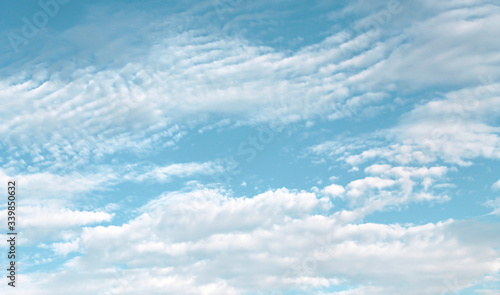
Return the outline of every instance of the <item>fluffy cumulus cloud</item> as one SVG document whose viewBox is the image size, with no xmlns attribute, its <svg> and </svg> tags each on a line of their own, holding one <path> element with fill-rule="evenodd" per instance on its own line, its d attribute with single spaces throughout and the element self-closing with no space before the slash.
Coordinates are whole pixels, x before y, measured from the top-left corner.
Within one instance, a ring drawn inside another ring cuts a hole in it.
<svg viewBox="0 0 500 295">
<path fill-rule="evenodd" d="M 88 227 L 73 241 L 52 244 L 53 251 L 60 255 L 74 252 L 78 254 L 59 271 L 50 275 L 34 274 L 27 283 L 30 288 L 49 290 L 53 294 L 63 294 L 69 290 L 76 294 L 114 294 L 134 294 L 146 290 L 155 294 L 242 294 L 262 292 L 281 295 L 284 290 L 300 289 L 311 292 L 345 283 L 362 284 L 361 290 L 349 291 L 366 294 L 400 293 L 403 288 L 407 294 L 437 294 L 441 292 L 454 292 L 500 270 L 498 255 L 498 227 L 479 234 L 485 239 L 481 244 L 474 241 L 478 224 L 450 220 L 422 225 L 408 225 L 365 223 L 357 224 L 345 223 L 336 214 L 330 215 L 326 213 L 332 205 L 328 200 L 307 192 L 289 191 L 285 189 L 270 191 L 252 198 L 233 198 L 222 191 L 199 188 L 195 191 L 170 193 L 162 196 L 143 207 L 141 215 L 127 223 L 117 226 Z M 73 280 L 76 273 L 85 280 Z"/>
<path fill-rule="evenodd" d="M 323 190 L 325 194 L 330 196 L 335 197 L 342 195 L 343 192 L 344 194 L 345 189 L 343 186 L 335 184 L 331 184 L 323 189 Z"/>
</svg>

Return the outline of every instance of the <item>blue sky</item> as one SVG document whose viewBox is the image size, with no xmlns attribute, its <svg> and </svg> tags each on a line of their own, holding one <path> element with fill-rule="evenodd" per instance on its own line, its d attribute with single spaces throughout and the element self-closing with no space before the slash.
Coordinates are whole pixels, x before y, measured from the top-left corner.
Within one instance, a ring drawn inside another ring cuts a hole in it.
<svg viewBox="0 0 500 295">
<path fill-rule="evenodd" d="M 321 294 L 337 295 L 360 294 L 500 294 L 500 116 L 500 8 L 495 1 L 480 0 L 344 1 L 268 1 L 224 0 L 202 1 L 19 1 L 1 2 L 0 41 L 0 179 L 17 179 L 19 195 L 19 275 L 16 290 L 2 283 L 0 289 L 8 294 Z M 6 202 L 0 204 L 0 214 L 6 215 Z M 0 256 L 1 265 L 7 265 L 6 255 Z"/>
</svg>

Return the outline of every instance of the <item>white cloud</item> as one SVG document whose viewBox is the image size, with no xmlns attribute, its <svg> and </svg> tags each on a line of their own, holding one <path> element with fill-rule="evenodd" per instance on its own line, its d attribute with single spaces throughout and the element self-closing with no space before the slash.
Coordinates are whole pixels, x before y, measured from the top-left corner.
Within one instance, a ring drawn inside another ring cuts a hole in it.
<svg viewBox="0 0 500 295">
<path fill-rule="evenodd" d="M 340 161 L 344 161 L 354 167 L 375 161 L 387 162 L 408 165 L 427 165 L 440 160 L 448 164 L 457 164 L 463 166 L 467 166 L 472 164 L 471 160 L 478 158 L 500 159 L 500 128 L 496 126 L 500 109 L 500 84 L 487 79 L 484 85 L 462 89 L 444 94 L 442 98 L 437 98 L 416 106 L 409 112 L 400 117 L 399 124 L 394 127 L 377 131 L 370 134 L 352 138 L 341 138 L 316 145 L 308 150 L 314 154 L 321 155 L 325 154 Z"/>
<path fill-rule="evenodd" d="M 392 167 L 389 165 L 380 165 L 376 164 L 366 168 L 364 173 L 370 174 L 381 175 L 393 177 L 406 178 L 417 177 L 415 178 L 437 177 L 441 177 L 446 174 L 448 168 L 444 166 L 434 167 L 426 168 L 428 167 L 414 167 L 402 166 Z"/>
<path fill-rule="evenodd" d="M 56 230 L 60 229 L 105 222 L 111 221 L 113 215 L 106 212 L 80 211 L 76 210 L 71 210 L 64 208 L 57 208 L 53 206 L 40 207 L 36 207 L 25 205 L 18 210 L 22 220 L 23 228 L 39 230 L 46 229 Z"/>
<path fill-rule="evenodd" d="M 313 45 L 305 46 L 292 53 L 279 51 L 220 33 L 210 33 L 197 22 L 189 25 L 184 16 L 173 14 L 171 20 L 151 24 L 150 18 L 134 16 L 135 28 L 141 28 L 135 37 L 127 30 L 127 38 L 103 27 L 120 24 L 131 29 L 130 16 L 110 13 L 98 7 L 91 8 L 98 16 L 107 19 L 105 24 L 94 23 L 72 27 L 58 37 L 88 53 L 100 56 L 105 66 L 93 67 L 83 62 L 79 64 L 57 64 L 57 68 L 43 65 L 31 66 L 0 81 L 0 90 L 4 101 L 0 113 L 5 118 L 0 127 L 0 133 L 9 147 L 17 147 L 32 158 L 29 165 L 82 165 L 91 160 L 125 149 L 140 153 L 163 146 L 172 146 L 185 135 L 187 127 L 206 123 L 211 117 L 243 125 L 264 122 L 280 124 L 323 117 L 331 120 L 357 116 L 370 116 L 384 108 L 381 102 L 388 100 L 388 91 L 394 89 L 394 81 L 421 87 L 425 84 L 471 86 L 479 77 L 493 74 L 499 61 L 497 57 L 498 40 L 490 37 L 498 35 L 497 16 L 500 12 L 496 6 L 486 5 L 481 1 L 471 1 L 467 11 L 459 1 L 449 7 L 425 2 L 425 11 L 438 11 L 431 18 L 411 17 L 418 25 L 408 26 L 403 16 L 415 11 L 412 4 L 403 4 L 403 13 L 394 16 L 380 34 L 370 35 L 370 41 L 361 48 L 349 46 L 361 37 L 346 30 L 338 32 Z M 115 40 L 97 47 L 94 42 L 84 43 L 80 36 L 92 36 L 99 40 Z M 370 11 L 358 3 L 350 6 L 346 11 Z M 487 140 L 486 135 L 470 132 L 471 140 Z M 143 45 L 129 44 L 138 38 L 144 38 Z M 168 35 L 155 33 L 159 28 L 168 31 Z M 134 48 L 134 55 L 130 55 L 126 48 Z M 401 31 L 392 35 L 394 26 Z M 480 52 L 474 44 L 482 44 Z M 21 112 L 9 112 L 14 108 Z"/>
<path fill-rule="evenodd" d="M 58 203 L 50 202 L 43 205 L 32 205 L 23 201 L 18 201 L 16 211 L 17 215 L 18 229 L 20 234 L 19 239 L 23 245 L 35 245 L 41 242 L 51 242 L 61 240 L 73 239 L 79 235 L 83 226 L 87 226 L 111 222 L 114 214 L 98 210 L 99 211 L 70 210 Z M 7 210 L 1 210 L 0 214 L 7 217 Z"/>
<path fill-rule="evenodd" d="M 359 220 L 376 211 L 382 211 L 395 208 L 400 208 L 414 202 L 436 202 L 440 203 L 449 201 L 450 197 L 442 192 L 436 193 L 436 189 L 441 188 L 446 175 L 450 169 L 446 166 L 425 167 L 421 165 L 433 163 L 436 158 L 428 155 L 423 151 L 417 149 L 410 145 L 392 143 L 378 134 L 368 137 L 340 139 L 323 143 L 309 148 L 309 153 L 321 156 L 327 154 L 332 160 L 343 161 L 354 166 L 349 172 L 356 173 L 359 165 L 369 165 L 363 170 L 365 177 L 352 180 L 345 185 L 345 191 L 341 194 L 353 210 L 336 213 L 345 220 L 352 222 Z M 388 134 L 382 130 L 381 134 Z"/>
<path fill-rule="evenodd" d="M 346 84 L 347 76 L 377 62 L 384 48 L 377 48 L 350 57 L 347 61 L 337 42 L 331 38 L 310 46 L 306 46 L 294 53 L 280 52 L 269 47 L 259 46 L 237 38 L 211 33 L 205 29 L 180 31 L 172 26 L 166 25 L 172 34 L 152 37 L 133 58 L 124 52 L 123 36 L 111 45 L 95 49 L 102 55 L 113 53 L 114 62 L 105 67 L 93 67 L 86 64 L 68 64 L 56 69 L 40 65 L 12 75 L 0 81 L 0 90 L 6 102 L 0 112 L 6 118 L 0 126 L 0 135 L 4 136 L 9 146 L 20 147 L 22 142 L 27 148 L 26 153 L 32 156 L 32 163 L 49 162 L 62 162 L 77 165 L 122 149 L 143 152 L 165 144 L 175 144 L 185 132 L 185 127 L 205 123 L 210 118 L 224 117 L 222 121 L 233 120 L 240 124 L 270 123 L 282 124 L 324 116 L 338 119 L 368 112 L 371 116 L 376 109 L 368 110 L 370 105 L 378 105 L 389 97 L 383 92 L 363 91 L 363 94 L 352 93 Z M 68 42 L 82 42 L 71 36 L 91 35 L 104 37 L 106 31 L 95 23 L 87 27 L 79 26 L 64 32 Z M 112 19 L 129 27 L 130 20 L 112 15 Z M 150 23 L 150 20 L 138 18 L 138 22 Z M 14 114 L 8 110 L 16 108 L 21 111 Z M 138 27 L 151 31 L 151 25 Z"/>
<path fill-rule="evenodd" d="M 210 175 L 222 172 L 224 168 L 220 165 L 214 162 L 209 162 L 199 163 L 193 162 L 191 163 L 172 164 L 167 166 L 161 167 L 156 166 L 154 167 L 149 167 L 150 171 L 140 174 L 133 173 L 125 176 L 128 179 L 135 181 L 143 181 L 149 179 L 161 182 L 169 181 L 173 177 L 187 177 L 195 175 Z"/>
<path fill-rule="evenodd" d="M 500 128 L 490 125 L 497 118 L 500 108 L 500 88 L 498 84 L 489 84 L 484 86 L 476 87 L 447 94 L 445 99 L 431 101 L 421 106 L 417 106 L 413 111 L 403 117 L 402 124 L 394 129 L 393 133 L 403 142 L 411 146 L 415 150 L 419 150 L 434 157 L 438 157 L 446 161 L 463 165 L 470 165 L 468 160 L 479 157 L 496 159 L 500 158 Z"/>
<path fill-rule="evenodd" d="M 77 196 L 84 195 L 94 191 L 100 191 L 107 190 L 112 184 L 116 183 L 117 177 L 116 173 L 108 169 L 104 169 L 93 174 L 84 174 L 76 172 L 61 175 L 48 172 L 42 172 L 27 174 L 10 174 L 0 169 L 0 180 L 6 183 L 7 179 L 17 180 L 16 184 L 18 192 L 23 199 L 29 200 L 30 204 L 46 203 L 47 200 L 58 201 L 62 203 L 69 202 Z"/>
<path fill-rule="evenodd" d="M 403 28 L 397 33 L 389 27 L 362 44 L 362 36 L 343 31 L 294 52 L 283 52 L 236 38 L 207 33 L 208 29 L 156 34 L 144 45 L 129 52 L 132 35 L 111 36 L 98 24 L 74 27 L 63 34 L 72 46 L 83 47 L 105 61 L 93 68 L 84 63 L 33 67 L 0 80 L 0 93 L 2 98 L 0 136 L 5 139 L 6 157 L 0 179 L 26 169 L 30 174 L 18 175 L 20 192 L 34 202 L 61 198 L 61 203 L 22 207 L 25 237 L 46 236 L 44 229 L 51 228 L 49 248 L 57 255 L 79 254 L 54 273 L 39 272 L 21 276 L 23 294 L 94 294 L 100 292 L 127 294 L 243 294 L 304 287 L 306 292 L 318 287 L 344 284 L 361 286 L 357 289 L 336 294 L 435 294 L 453 292 L 485 280 L 485 276 L 500 271 L 498 227 L 479 239 L 475 237 L 484 225 L 473 227 L 467 222 L 446 221 L 417 226 L 413 225 L 362 223 L 363 218 L 376 211 L 387 210 L 414 202 L 447 201 L 449 196 L 434 193 L 435 183 L 442 180 L 450 169 L 434 162 L 442 160 L 447 164 L 469 165 L 477 157 L 500 159 L 500 129 L 496 127 L 500 108 L 498 86 L 488 75 L 498 69 L 498 13 L 497 6 L 479 6 L 483 1 L 452 1 L 440 3 L 425 0 L 423 10 L 434 11 L 429 19 L 407 6 L 400 18 L 394 18 L 393 26 Z M 426 86 L 465 88 L 438 98 L 428 97 L 402 118 L 398 126 L 365 138 L 324 143 L 311 148 L 314 152 L 327 154 L 349 164 L 364 175 L 343 185 L 332 184 L 323 189 L 324 196 L 342 196 L 352 208 L 331 213 L 333 206 L 329 198 L 302 191 L 276 190 L 252 197 L 237 198 L 223 191 L 203 189 L 167 193 L 138 210 L 140 216 L 120 225 L 91 227 L 95 224 L 111 221 L 112 213 L 63 209 L 61 204 L 67 199 L 106 188 L 122 179 L 140 181 L 168 181 L 173 178 L 216 173 L 223 169 L 215 162 L 196 162 L 138 168 L 139 172 L 55 173 L 59 168 L 70 170 L 122 150 L 138 154 L 175 145 L 190 129 L 205 130 L 236 124 L 312 122 L 319 117 L 333 120 L 358 116 L 369 116 L 385 107 L 380 104 L 389 99 L 388 91 L 406 88 L 416 92 Z M 127 14 L 120 22 L 147 31 L 160 24 L 136 25 Z M 104 42 L 93 42 L 86 48 L 78 37 L 85 35 Z M 416 25 L 406 26 L 405 13 L 415 13 Z M 487 79 L 485 86 L 473 87 L 480 76 Z M 486 203 L 498 214 L 498 199 Z M 127 265 L 124 271 L 113 272 L 114 265 Z M 200 128 L 215 117 L 220 123 Z M 177 17 L 164 21 L 179 25 Z M 367 11 L 375 4 L 362 4 Z"/>
<path fill-rule="evenodd" d="M 500 189 L 500 180 L 499 180 L 492 185 L 492 189 L 496 190 Z"/>
<path fill-rule="evenodd" d="M 18 191 L 25 199 L 29 199 L 31 204 L 54 202 L 61 204 L 66 203 L 71 203 L 74 199 L 86 197 L 89 193 L 109 190 L 113 186 L 127 181 L 138 182 L 146 181 L 161 182 L 167 182 L 176 177 L 181 178 L 187 178 L 202 175 L 211 175 L 222 172 L 224 168 L 221 163 L 215 162 L 202 162 L 176 163 L 165 166 L 158 166 L 140 162 L 140 163 L 121 165 L 100 165 L 93 173 L 89 172 L 84 173 L 76 172 L 67 173 L 43 172 L 39 172 L 23 174 L 14 174 L 0 169 L 0 181 L 6 183 L 8 179 L 16 180 Z"/>
<path fill-rule="evenodd" d="M 432 184 L 441 180 L 448 170 L 446 167 L 419 167 L 397 166 L 393 167 L 387 164 L 375 164 L 365 168 L 364 171 L 367 177 L 351 181 L 346 186 L 344 195 L 350 206 L 355 208 L 348 220 L 357 220 L 375 211 L 386 210 L 390 208 L 403 206 L 413 202 L 443 202 L 451 199 L 442 193 L 434 194 Z"/>
<path fill-rule="evenodd" d="M 52 250 L 58 255 L 66 256 L 68 254 L 77 251 L 79 247 L 78 242 L 78 240 L 75 240 L 71 242 L 66 242 L 53 243 L 51 246 Z"/>
<path fill-rule="evenodd" d="M 486 201 L 485 204 L 487 206 L 494 209 L 493 210 L 493 211 L 488 214 L 493 215 L 500 215 L 500 198 L 496 198 L 498 199 L 490 200 Z"/>
<path fill-rule="evenodd" d="M 425 1 L 416 1 L 412 3 L 401 3 L 404 9 L 399 18 L 393 18 L 393 27 L 386 27 L 388 34 L 393 33 L 396 44 L 386 58 L 373 67 L 352 79 L 362 83 L 362 87 L 379 87 L 383 85 L 415 90 L 424 87 L 444 86 L 461 87 L 474 85 L 478 77 L 495 74 L 500 60 L 496 52 L 500 42 L 490 37 L 500 34 L 498 17 L 500 10 L 498 6 L 490 4 L 486 1 L 471 1 L 466 5 L 457 1 L 449 7 L 444 7 L 440 3 Z M 481 48 L 477 48 L 476 44 L 482 44 Z M 426 2 L 425 6 L 418 2 Z"/>
<path fill-rule="evenodd" d="M 142 215 L 121 226 L 102 226 L 86 229 L 78 240 L 54 244 L 53 249 L 61 255 L 76 250 L 82 255 L 67 263 L 63 269 L 51 274 L 32 274 L 27 287 L 48 290 L 54 294 L 63 294 L 71 283 L 75 294 L 96 293 L 110 283 L 112 265 L 124 265 L 128 267 L 121 272 L 113 288 L 123 294 L 136 294 L 144 291 L 145 286 L 154 294 L 159 290 L 165 294 L 178 294 L 178 288 L 182 288 L 184 294 L 212 294 L 210 290 L 219 294 L 244 294 L 248 292 L 269 292 L 291 288 L 313 292 L 314 288 L 344 284 L 359 284 L 365 294 L 401 293 L 412 294 L 436 294 L 446 288 L 448 277 L 456 278 L 456 290 L 481 281 L 484 275 L 499 272 L 498 248 L 500 241 L 493 237 L 498 236 L 498 228 L 492 228 L 487 240 L 474 238 L 477 226 L 451 221 L 416 226 L 388 225 L 368 223 L 357 224 L 345 223 L 336 216 L 315 215 L 315 212 L 327 212 L 329 202 L 310 193 L 281 190 L 270 192 L 250 198 L 229 198 L 220 192 L 209 190 L 196 190 L 191 192 L 178 192 L 163 196 L 144 207 Z M 187 206 L 181 216 L 176 210 L 183 205 Z M 145 284 L 134 284 L 139 279 Z M 71 274 L 78 273 L 78 278 Z"/>
<path fill-rule="evenodd" d="M 345 190 L 343 186 L 335 184 L 331 184 L 323 189 L 324 193 L 329 196 L 336 197 L 340 196 Z"/>
</svg>

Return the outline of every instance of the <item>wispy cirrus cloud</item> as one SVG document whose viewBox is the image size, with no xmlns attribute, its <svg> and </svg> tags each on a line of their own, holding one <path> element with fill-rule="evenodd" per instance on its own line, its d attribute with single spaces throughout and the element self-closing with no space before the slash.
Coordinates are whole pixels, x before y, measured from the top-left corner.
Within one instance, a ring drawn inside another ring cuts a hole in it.
<svg viewBox="0 0 500 295">
<path fill-rule="evenodd" d="M 500 180 L 496 182 L 492 185 L 492 188 L 496 190 L 500 189 Z"/>
</svg>

